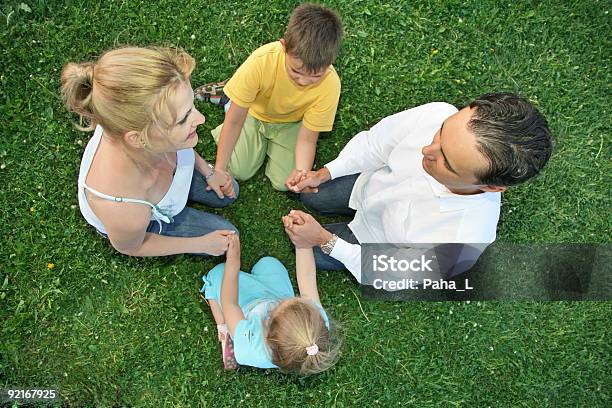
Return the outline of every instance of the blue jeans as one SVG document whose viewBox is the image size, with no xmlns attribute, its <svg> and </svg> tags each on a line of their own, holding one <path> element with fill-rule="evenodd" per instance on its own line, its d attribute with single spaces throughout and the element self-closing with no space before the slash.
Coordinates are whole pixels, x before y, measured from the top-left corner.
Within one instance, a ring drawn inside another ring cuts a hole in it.
<svg viewBox="0 0 612 408">
<path fill-rule="evenodd" d="M 344 176 L 327 182 L 320 185 L 318 193 L 304 193 L 300 194 L 300 199 L 305 206 L 310 209 L 323 215 L 339 215 L 354 216 L 355 211 L 348 206 L 351 193 L 359 174 Z M 323 253 L 319 247 L 314 248 L 315 261 L 317 268 L 327 270 L 345 270 L 346 268 L 341 262 L 330 256 Z M 348 226 L 348 222 L 338 222 L 340 223 L 323 224 L 324 228 L 346 241 L 353 244 L 360 244 Z"/>
<path fill-rule="evenodd" d="M 160 234 L 159 229 L 159 225 L 157 221 L 151 221 L 146 231 L 159 234 L 163 236 L 184 237 L 196 237 L 204 235 L 217 230 L 233 230 L 238 231 L 234 225 L 221 216 L 191 208 L 186 206 L 180 213 L 173 217 L 173 223 L 162 223 L 162 230 Z M 220 208 L 225 207 L 231 204 L 237 199 L 239 191 L 239 186 L 237 182 L 233 180 L 236 198 L 227 198 L 219 199 L 214 190 L 206 191 L 208 185 L 205 179 L 198 171 L 194 169 L 188 199 L 195 202 L 200 203 L 213 208 Z M 207 254 L 195 254 L 193 255 L 208 256 Z"/>
</svg>

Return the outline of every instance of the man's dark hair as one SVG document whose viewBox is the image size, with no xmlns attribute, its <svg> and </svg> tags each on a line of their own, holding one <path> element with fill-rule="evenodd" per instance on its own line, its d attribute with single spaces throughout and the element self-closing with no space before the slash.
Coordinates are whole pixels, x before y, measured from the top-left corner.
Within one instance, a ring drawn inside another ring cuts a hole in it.
<svg viewBox="0 0 612 408">
<path fill-rule="evenodd" d="M 300 59 L 308 71 L 312 73 L 319 71 L 334 63 L 338 54 L 343 34 L 342 23 L 337 13 L 332 10 L 316 4 L 306 3 L 295 8 L 291 15 L 284 37 L 286 52 Z"/>
<path fill-rule="evenodd" d="M 553 145 L 550 131 L 546 120 L 541 114 L 528 100 L 512 93 L 491 93 L 482 96 L 470 103 L 469 107 L 476 109 L 472 117 L 467 124 L 468 128 L 476 137 L 477 148 L 489 162 L 488 167 L 475 174 L 481 184 L 500 186 L 509 186 L 521 183 L 537 175 L 548 161 L 551 155 Z"/>
</svg>

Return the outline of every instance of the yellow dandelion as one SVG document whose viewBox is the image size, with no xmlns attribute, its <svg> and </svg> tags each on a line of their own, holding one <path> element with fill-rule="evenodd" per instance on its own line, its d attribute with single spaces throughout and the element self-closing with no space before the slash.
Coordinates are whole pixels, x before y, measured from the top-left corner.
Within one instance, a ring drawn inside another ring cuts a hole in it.
<svg viewBox="0 0 612 408">
<path fill-rule="evenodd" d="M 55 264 L 53 263 L 48 263 L 47 266 L 48 269 L 53 269 L 55 266 Z"/>
</svg>

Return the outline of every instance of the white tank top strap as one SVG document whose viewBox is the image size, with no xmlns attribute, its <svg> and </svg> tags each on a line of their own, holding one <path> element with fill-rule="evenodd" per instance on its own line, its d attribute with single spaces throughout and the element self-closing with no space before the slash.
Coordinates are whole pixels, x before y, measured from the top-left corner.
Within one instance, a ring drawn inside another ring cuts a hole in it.
<svg viewBox="0 0 612 408">
<path fill-rule="evenodd" d="M 169 188 L 157 205 L 144 200 L 112 196 L 96 190 L 86 185 L 85 180 L 103 134 L 103 129 L 98 125 L 93 136 L 88 143 L 82 158 L 79 174 L 78 185 L 78 197 L 80 210 L 86 220 L 102 233 L 106 233 L 105 227 L 89 206 L 86 196 L 87 191 L 103 199 L 116 202 L 136 203 L 146 205 L 152 209 L 151 220 L 155 220 L 159 225 L 161 234 L 162 228 L 162 222 L 173 223 L 173 217 L 181 212 L 185 207 L 187 202 L 195 164 L 195 152 L 191 149 L 184 149 L 177 152 L 176 170 Z"/>
<path fill-rule="evenodd" d="M 173 222 L 173 218 L 162 213 L 159 208 L 155 205 L 146 200 L 134 199 L 122 197 L 117 197 L 105 194 L 94 189 L 90 187 L 83 183 L 83 188 L 89 192 L 100 198 L 111 201 L 117 202 L 134 203 L 141 204 L 149 206 L 152 210 L 152 215 L 159 225 L 161 234 L 162 228 L 161 220 L 162 222 L 169 223 Z"/>
</svg>

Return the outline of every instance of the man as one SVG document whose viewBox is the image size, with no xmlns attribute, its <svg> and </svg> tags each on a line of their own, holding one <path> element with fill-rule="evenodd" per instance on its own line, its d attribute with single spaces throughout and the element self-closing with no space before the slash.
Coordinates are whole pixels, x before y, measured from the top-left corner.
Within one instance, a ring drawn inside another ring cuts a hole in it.
<svg viewBox="0 0 612 408">
<path fill-rule="evenodd" d="M 354 217 L 350 223 L 340 223 L 321 226 L 311 215 L 301 212 L 293 212 L 296 222 L 285 225 L 285 229 L 296 246 L 314 246 L 318 268 L 334 270 L 347 268 L 361 283 L 361 243 L 389 243 L 412 244 L 417 248 L 426 243 L 452 243 L 467 244 L 461 254 L 457 254 L 455 265 L 446 272 L 446 277 L 457 275 L 471 267 L 487 245 L 495 240 L 501 202 L 501 194 L 507 187 L 521 183 L 537 175 L 547 162 L 552 152 L 552 141 L 547 122 L 535 107 L 525 99 L 510 93 L 485 94 L 460 110 L 446 103 L 429 103 L 385 118 L 369 130 L 361 132 L 351 139 L 337 158 L 318 171 L 304 172 L 301 181 L 290 188 L 295 192 L 301 192 L 301 200 L 308 207 L 324 215 L 349 215 Z"/>
</svg>

